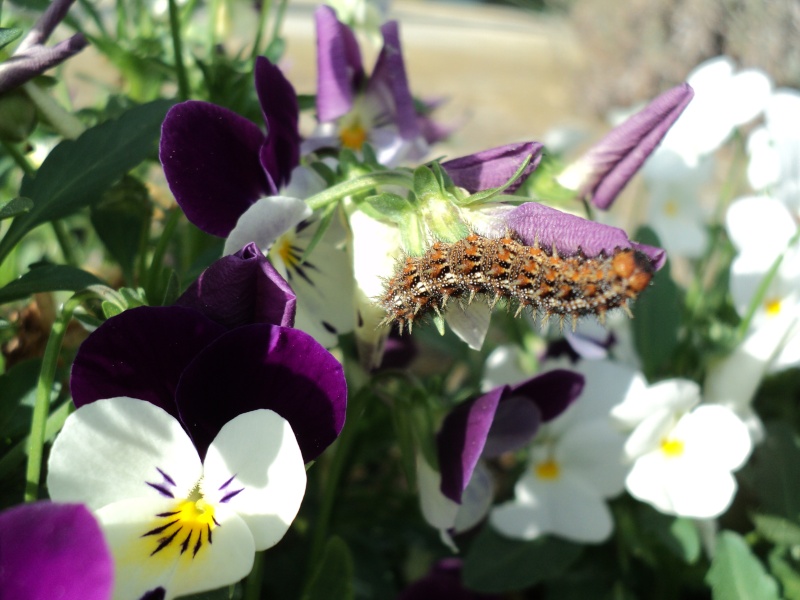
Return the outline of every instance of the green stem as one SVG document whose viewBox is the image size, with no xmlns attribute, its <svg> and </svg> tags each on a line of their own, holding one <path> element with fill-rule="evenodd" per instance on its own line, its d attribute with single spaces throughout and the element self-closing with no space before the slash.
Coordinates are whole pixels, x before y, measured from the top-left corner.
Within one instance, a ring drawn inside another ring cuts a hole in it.
<svg viewBox="0 0 800 600">
<path fill-rule="evenodd" d="M 251 52 L 251 58 L 254 60 L 260 53 L 262 40 L 267 18 L 271 8 L 271 0 L 262 0 L 261 5 L 255 38 Z"/>
<path fill-rule="evenodd" d="M 4 454 L 0 462 L 0 480 L 5 480 L 17 467 L 25 458 L 28 454 L 28 450 L 30 443 L 30 436 L 26 436 Z M 71 401 L 67 401 L 52 412 L 48 418 L 45 427 L 45 442 L 52 440 L 61 428 L 67 417 L 72 411 L 74 406 Z"/>
<path fill-rule="evenodd" d="M 245 580 L 244 585 L 242 600 L 260 600 L 262 597 L 261 590 L 264 570 L 263 566 L 264 552 L 256 552 L 252 570 Z"/>
<path fill-rule="evenodd" d="M 60 134 L 65 138 L 70 139 L 74 139 L 80 136 L 85 130 L 83 123 L 73 115 L 67 111 L 33 81 L 28 81 L 21 86 L 34 104 L 50 125 Z"/>
<path fill-rule="evenodd" d="M 149 271 L 146 276 L 146 280 L 144 286 L 148 294 L 148 302 L 151 304 L 157 300 L 149 296 L 151 293 L 163 266 L 163 260 L 170 242 L 173 236 L 181 215 L 181 211 L 177 209 L 172 209 L 169 214 L 164 224 L 164 228 L 154 251 Z"/>
<path fill-rule="evenodd" d="M 87 292 L 79 292 L 65 303 L 60 316 L 54 323 L 46 346 L 42 362 L 42 366 L 35 393 L 35 401 L 32 418 L 26 478 L 25 501 L 29 502 L 37 500 L 40 486 L 43 453 L 46 436 L 46 427 L 50 408 L 51 398 L 59 355 L 63 339 L 74 311 L 87 296 Z"/>
<path fill-rule="evenodd" d="M 312 210 L 317 210 L 346 197 L 366 191 L 381 185 L 399 185 L 413 190 L 413 174 L 400 171 L 382 171 L 372 173 L 342 182 L 306 199 L 307 203 Z"/>
<path fill-rule="evenodd" d="M 19 149 L 16 145 L 5 140 L 0 140 L 3 147 L 12 159 L 21 169 L 25 174 L 31 177 L 35 176 L 36 170 L 33 165 L 29 162 L 27 158 Z"/>
<path fill-rule="evenodd" d="M 76 249 L 73 243 L 68 230 L 66 226 L 62 220 L 52 220 L 51 224 L 66 263 L 75 267 L 79 267 L 79 262 Z"/>
<path fill-rule="evenodd" d="M 276 16 L 273 24 L 273 28 L 270 43 L 279 38 L 281 29 L 285 14 L 286 8 L 288 4 L 288 0 L 280 0 L 278 7 Z"/>
<path fill-rule="evenodd" d="M 313 533 L 306 570 L 307 576 L 305 581 L 310 581 L 324 549 L 334 505 L 338 494 L 339 484 L 359 429 L 361 419 L 367 400 L 372 395 L 363 387 L 348 402 L 346 422 L 337 442 L 334 454 L 324 484 L 324 492 L 313 529 Z"/>
<path fill-rule="evenodd" d="M 178 95 L 180 100 L 184 101 L 188 99 L 190 94 L 190 90 L 186 71 L 183 59 L 180 20 L 176 0 L 168 0 L 170 28 L 174 52 L 175 68 L 178 85 Z"/>
</svg>

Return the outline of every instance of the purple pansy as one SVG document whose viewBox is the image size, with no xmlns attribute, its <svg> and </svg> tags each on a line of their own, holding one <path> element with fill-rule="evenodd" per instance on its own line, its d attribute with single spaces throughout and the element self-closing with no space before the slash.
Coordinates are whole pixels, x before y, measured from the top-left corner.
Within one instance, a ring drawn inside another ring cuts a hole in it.
<svg viewBox="0 0 800 600">
<path fill-rule="evenodd" d="M 447 558 L 439 561 L 431 567 L 430 572 L 404 589 L 398 596 L 396 600 L 499 600 L 500 596 L 483 594 L 469 590 L 461 582 L 462 560 L 458 558 Z"/>
<path fill-rule="evenodd" d="M 397 22 L 391 21 L 382 25 L 383 46 L 371 75 L 366 76 L 356 38 L 349 27 L 339 21 L 334 10 L 325 5 L 316 10 L 318 76 L 317 74 L 317 116 L 320 123 L 318 130 L 304 145 L 306 152 L 327 147 L 360 150 L 366 141 L 375 147 L 379 162 L 390 166 L 404 159 L 412 160 L 420 158 L 427 152 L 427 145 L 421 130 L 406 75 Z"/>
<path fill-rule="evenodd" d="M 0 513 L 0 597 L 21 600 L 50 600 L 55 597 L 89 600 L 108 600 L 112 593 L 114 573 L 111 553 L 96 519 L 83 504 L 65 504 L 43 501 L 13 507 Z"/>
<path fill-rule="evenodd" d="M 295 90 L 277 67 L 261 56 L 255 62 L 255 85 L 267 131 L 266 135 L 257 125 L 227 109 L 207 102 L 187 101 L 171 107 L 163 123 L 160 150 L 160 157 L 168 184 L 177 202 L 192 223 L 207 233 L 223 237 L 229 234 L 242 214 L 260 198 L 274 195 L 289 182 L 293 170 L 299 163 L 300 137 L 298 127 L 299 110 Z"/>
<path fill-rule="evenodd" d="M 612 130 L 585 154 L 559 176 L 559 181 L 566 187 L 577 190 L 581 196 L 588 197 L 594 205 L 601 209 L 607 209 L 632 177 L 641 167 L 647 158 L 655 149 L 695 95 L 689 84 L 684 83 L 665 92 L 653 100 L 643 109 Z"/>
<path fill-rule="evenodd" d="M 338 435 L 345 421 L 346 387 L 340 363 L 307 333 L 284 326 L 291 323 L 293 298 L 285 283 L 254 246 L 248 246 L 234 256 L 224 257 L 209 267 L 178 302 L 179 306 L 134 308 L 108 320 L 87 338 L 79 350 L 72 368 L 71 391 L 77 407 L 105 398 L 128 396 L 153 403 L 180 421 L 194 442 L 201 457 L 224 424 L 239 414 L 261 408 L 271 409 L 290 422 L 306 462 L 315 459 Z"/>
<path fill-rule="evenodd" d="M 456 503 L 460 503 L 464 492 L 481 457 L 490 458 L 525 446 L 535 435 L 541 423 L 550 421 L 566 410 L 582 391 L 585 380 L 580 374 L 566 370 L 555 370 L 534 377 L 513 386 L 508 385 L 500 386 L 473 400 L 460 405 L 447 416 L 437 437 L 438 456 L 441 475 L 441 492 Z"/>
<path fill-rule="evenodd" d="M 78 33 L 50 48 L 43 46 L 57 25 L 62 21 L 74 0 L 54 0 L 19 45 L 12 56 L 0 65 L 0 94 L 7 92 L 21 85 L 76 54 L 89 44 L 83 34 Z"/>
<path fill-rule="evenodd" d="M 457 186 L 463 188 L 471 193 L 502 186 L 513 176 L 524 160 L 530 157 L 530 162 L 518 178 L 506 189 L 507 193 L 513 193 L 539 165 L 542 157 L 543 145 L 537 142 L 526 142 L 506 145 L 482 151 L 466 156 L 446 161 L 440 164 Z"/>
</svg>

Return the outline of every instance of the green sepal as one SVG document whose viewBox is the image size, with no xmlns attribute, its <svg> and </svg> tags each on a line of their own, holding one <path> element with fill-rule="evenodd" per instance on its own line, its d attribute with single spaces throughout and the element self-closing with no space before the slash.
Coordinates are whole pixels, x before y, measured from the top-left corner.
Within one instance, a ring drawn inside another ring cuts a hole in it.
<svg viewBox="0 0 800 600">
<path fill-rule="evenodd" d="M 465 198 L 458 201 L 459 204 L 463 206 L 486 203 L 497 199 L 496 197 L 502 195 L 515 181 L 521 177 L 524 171 L 530 163 L 531 159 L 530 156 L 525 159 L 507 182 L 499 187 L 480 191 Z"/>
<path fill-rule="evenodd" d="M 393 222 L 400 224 L 409 216 L 407 215 L 415 209 L 411 199 L 407 199 L 393 193 L 385 192 L 368 198 L 361 204 L 360 208 L 368 214 L 377 218 L 387 219 Z"/>
<path fill-rule="evenodd" d="M 463 220 L 458 209 L 455 196 L 446 189 L 447 183 L 439 163 L 434 163 L 430 165 L 418 167 L 414 172 L 414 193 L 419 203 L 419 210 L 422 221 L 435 239 L 447 242 L 454 242 L 464 238 L 469 233 L 469 229 Z"/>
<path fill-rule="evenodd" d="M 538 166 L 525 183 L 527 194 L 538 200 L 553 205 L 564 205 L 576 198 L 576 191 L 564 187 L 557 181 L 557 177 L 564 171 L 564 163 L 559 157 L 549 154 L 544 154 Z"/>
<path fill-rule="evenodd" d="M 441 336 L 445 336 L 445 322 L 443 314 L 435 314 L 433 318 L 433 322 L 437 330 Z"/>
</svg>

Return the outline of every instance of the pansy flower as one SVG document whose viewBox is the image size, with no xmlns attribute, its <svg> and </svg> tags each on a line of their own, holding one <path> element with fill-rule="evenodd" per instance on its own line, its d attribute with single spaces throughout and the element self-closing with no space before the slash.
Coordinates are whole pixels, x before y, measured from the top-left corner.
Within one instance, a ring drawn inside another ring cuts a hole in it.
<svg viewBox="0 0 800 600">
<path fill-rule="evenodd" d="M 112 556 L 97 520 L 86 507 L 80 504 L 66 504 L 43 501 L 12 507 L 0 513 L 0 595 L 4 598 L 19 600 L 50 600 L 57 597 L 87 600 L 107 600 L 111 598 L 114 575 Z"/>
<path fill-rule="evenodd" d="M 403 161 L 420 159 L 427 153 L 427 145 L 421 130 L 406 75 L 397 21 L 389 21 L 382 26 L 383 46 L 371 75 L 366 75 L 357 41 L 351 29 L 338 20 L 334 10 L 326 6 L 320 6 L 315 13 L 317 32 L 317 116 L 319 123 L 317 130 L 303 145 L 304 153 L 327 147 L 344 148 L 359 151 L 368 142 L 375 148 L 378 161 L 391 167 Z"/>
<path fill-rule="evenodd" d="M 500 596 L 475 592 L 466 588 L 462 582 L 462 560 L 457 558 L 445 558 L 434 564 L 426 575 L 408 586 L 397 596 L 396 600 L 437 600 L 444 598 L 451 600 L 499 600 Z"/>
<path fill-rule="evenodd" d="M 453 545 L 449 535 L 471 528 L 487 514 L 493 497 L 493 483 L 485 466 L 480 463 L 482 458 L 493 458 L 526 446 L 533 439 L 542 423 L 549 422 L 567 409 L 581 393 L 584 381 L 582 375 L 566 370 L 555 370 L 512 385 L 501 385 L 475 399 L 461 404 L 447 415 L 437 436 L 438 474 L 422 457 L 418 458 L 421 505 L 427 521 L 441 530 L 443 542 Z"/>
</svg>

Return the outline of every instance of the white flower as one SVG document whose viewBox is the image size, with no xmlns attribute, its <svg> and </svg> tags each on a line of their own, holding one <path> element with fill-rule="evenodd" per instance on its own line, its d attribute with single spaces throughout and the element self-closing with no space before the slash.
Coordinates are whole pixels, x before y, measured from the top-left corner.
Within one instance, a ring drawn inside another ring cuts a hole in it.
<svg viewBox="0 0 800 600">
<path fill-rule="evenodd" d="M 508 537 L 530 539 L 549 534 L 580 542 L 599 543 L 608 538 L 613 530 L 613 519 L 606 501 L 623 491 L 627 467 L 620 462 L 624 438 L 612 425 L 609 415 L 611 407 L 632 394 L 638 394 L 645 385 L 643 377 L 636 371 L 614 363 L 601 360 L 581 363 L 575 369 L 587 378 L 582 397 L 561 415 L 540 429 L 530 453 L 530 463 L 525 473 L 515 487 L 515 499 L 493 508 L 489 520 L 495 529 Z"/>
<path fill-rule="evenodd" d="M 262 409 L 239 415 L 221 428 L 202 461 L 187 434 L 172 416 L 148 402 L 127 398 L 114 398 L 87 404 L 70 415 L 53 446 L 49 460 L 48 487 L 53 501 L 85 503 L 97 516 L 115 558 L 115 599 L 135 599 L 156 588 L 164 588 L 167 598 L 218 588 L 238 581 L 251 571 L 255 552 L 271 547 L 282 538 L 298 511 L 305 491 L 306 477 L 301 453 L 289 423 L 272 411 Z"/>
<path fill-rule="evenodd" d="M 639 396 L 630 398 L 611 411 L 615 418 L 625 426 L 634 428 L 625 445 L 625 454 L 634 464 L 624 484 L 631 495 L 665 513 L 702 519 L 719 516 L 729 507 L 736 490 L 736 481 L 731 473 L 744 464 L 752 449 L 752 444 L 745 424 L 728 408 L 718 405 L 697 405 L 701 399 L 699 386 L 693 381 L 674 379 L 658 383 Z"/>
</svg>

